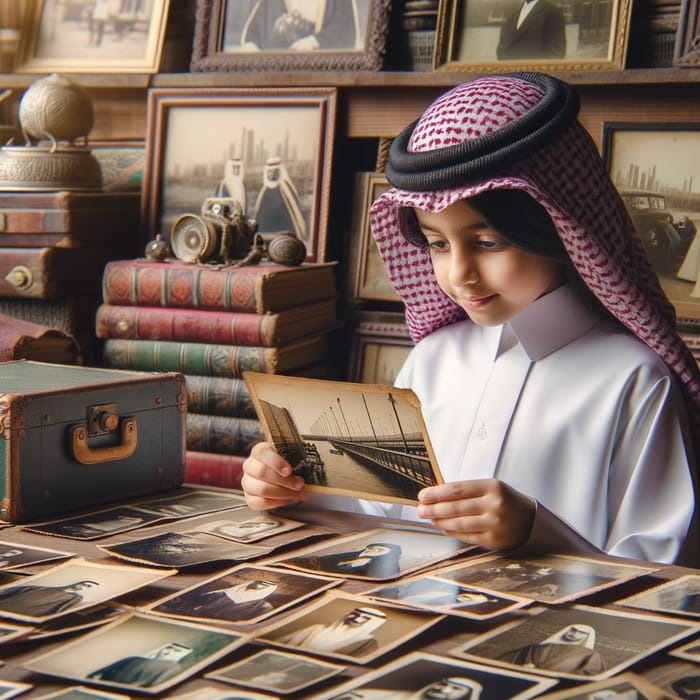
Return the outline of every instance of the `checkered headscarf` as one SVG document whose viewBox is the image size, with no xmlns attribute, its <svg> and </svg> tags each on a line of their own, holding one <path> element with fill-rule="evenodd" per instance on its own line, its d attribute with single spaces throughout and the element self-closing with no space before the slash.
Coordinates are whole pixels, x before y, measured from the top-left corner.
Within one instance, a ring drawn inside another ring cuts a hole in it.
<svg viewBox="0 0 700 700">
<path fill-rule="evenodd" d="M 407 324 L 415 342 L 442 326 L 467 318 L 465 312 L 441 291 L 434 276 L 429 251 L 408 243 L 400 233 L 398 211 L 404 205 L 436 213 L 458 201 L 495 188 L 515 188 L 525 190 L 548 211 L 571 261 L 591 291 L 616 318 L 656 352 L 679 379 L 696 406 L 700 408 L 700 375 L 695 361 L 675 330 L 675 311 L 662 290 L 628 214 L 589 135 L 576 120 L 578 101 L 570 87 L 552 77 L 534 73 L 486 76 L 455 87 L 433 102 L 418 121 L 408 126 L 392 144 L 386 175 L 393 187 L 371 206 L 370 225 L 391 281 L 405 303 Z"/>
</svg>

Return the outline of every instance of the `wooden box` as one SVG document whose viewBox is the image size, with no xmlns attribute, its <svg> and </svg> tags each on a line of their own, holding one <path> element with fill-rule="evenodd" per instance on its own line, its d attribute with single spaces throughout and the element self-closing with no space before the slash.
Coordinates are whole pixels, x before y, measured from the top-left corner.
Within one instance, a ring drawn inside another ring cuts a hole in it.
<svg viewBox="0 0 700 700">
<path fill-rule="evenodd" d="M 0 363 L 0 518 L 13 523 L 35 521 L 54 515 L 179 487 L 184 482 L 187 397 L 183 375 L 176 373 L 145 373 L 24 361 Z"/>
</svg>

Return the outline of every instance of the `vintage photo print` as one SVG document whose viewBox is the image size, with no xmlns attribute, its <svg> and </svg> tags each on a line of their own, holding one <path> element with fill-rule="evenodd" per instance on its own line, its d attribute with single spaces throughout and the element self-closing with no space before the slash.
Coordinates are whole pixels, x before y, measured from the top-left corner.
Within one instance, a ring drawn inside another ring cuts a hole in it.
<svg viewBox="0 0 700 700">
<path fill-rule="evenodd" d="M 462 698 L 466 699 L 493 698 L 500 700 L 521 700 L 534 697 L 556 684 L 554 680 L 519 672 L 487 667 L 479 664 L 456 660 L 422 652 L 412 652 L 374 670 L 370 671 L 328 691 L 314 696 L 318 700 L 351 700 L 365 698 L 390 698 L 394 700 L 417 700 L 421 698 Z"/>
<path fill-rule="evenodd" d="M 125 615 L 128 609 L 109 603 L 100 604 L 72 613 L 67 613 L 58 617 L 48 620 L 33 628 L 27 636 L 27 640 L 42 640 L 66 634 L 90 629 L 113 622 L 121 615 Z"/>
<path fill-rule="evenodd" d="M 671 656 L 696 663 L 700 663 L 700 640 L 696 639 L 693 641 L 670 650 L 668 652 Z"/>
<path fill-rule="evenodd" d="M 170 695 L 171 700 L 270 700 L 270 694 L 263 694 L 248 690 L 239 689 L 222 691 L 210 685 L 182 694 L 174 695 Z"/>
<path fill-rule="evenodd" d="M 241 495 L 224 493 L 201 491 L 191 491 L 180 495 L 164 498 L 140 501 L 131 504 L 132 507 L 158 514 L 168 519 L 175 519 L 188 518 L 212 512 L 234 508 L 240 508 L 246 506 L 245 498 Z"/>
<path fill-rule="evenodd" d="M 57 677 L 132 690 L 136 692 L 154 694 L 159 693 L 193 675 L 248 641 L 247 637 L 223 630 L 177 621 L 138 615 L 132 615 L 59 646 L 24 663 L 23 667 L 31 671 Z"/>
<path fill-rule="evenodd" d="M 244 372 L 244 378 L 268 439 L 304 480 L 308 490 L 365 498 L 372 500 L 416 505 L 418 492 L 423 488 L 443 482 L 420 410 L 420 402 L 411 390 L 387 386 L 249 372 Z"/>
<path fill-rule="evenodd" d="M 667 700 L 671 700 L 662 690 L 640 676 L 633 673 L 627 672 L 605 680 L 576 686 L 576 687 L 550 693 L 540 696 L 540 700 Z"/>
<path fill-rule="evenodd" d="M 457 583 L 440 579 L 433 576 L 422 576 L 370 589 L 362 594 L 369 597 L 398 604 L 421 608 L 433 609 L 453 615 L 474 619 L 487 619 L 511 612 L 532 603 L 531 599 L 514 597 L 479 589 L 463 586 Z"/>
<path fill-rule="evenodd" d="M 164 516 L 131 507 L 116 507 L 81 516 L 55 520 L 49 522 L 28 526 L 22 529 L 43 534 L 81 540 L 93 540 L 124 532 L 155 523 L 165 519 Z"/>
<path fill-rule="evenodd" d="M 456 657 L 481 660 L 493 664 L 511 667 L 536 669 L 537 673 L 576 680 L 602 680 L 624 670 L 634 663 L 699 631 L 700 626 L 688 622 L 647 614 L 624 613 L 583 606 L 542 608 L 525 618 L 507 623 L 449 651 Z"/>
<path fill-rule="evenodd" d="M 666 693 L 675 698 L 697 698 L 700 687 L 700 664 L 678 660 L 660 664 L 643 671 L 641 675 L 655 686 L 662 689 Z"/>
<path fill-rule="evenodd" d="M 130 696 L 122 694 L 96 690 L 83 685 L 74 685 L 46 695 L 42 695 L 38 700 L 129 700 Z"/>
<path fill-rule="evenodd" d="M 76 559 L 54 567 L 48 570 L 0 587 L 0 616 L 21 620 L 44 621 L 102 603 L 146 585 L 151 584 L 177 572 L 173 569 L 159 570 L 121 565 L 90 562 L 82 559 Z"/>
<path fill-rule="evenodd" d="M 19 546 L 17 542 L 0 541 L 0 571 L 5 572 L 10 571 L 31 565 L 74 557 L 72 553 L 44 548 L 30 547 L 23 544 Z"/>
<path fill-rule="evenodd" d="M 13 624 L 3 619 L 0 623 L 0 644 L 3 644 L 19 638 L 24 638 L 29 636 L 33 629 L 32 627 L 24 626 Z M 0 666 L 3 664 L 0 661 Z"/>
<path fill-rule="evenodd" d="M 244 565 L 233 568 L 214 578 L 181 591 L 159 602 L 151 608 L 151 612 L 185 617 L 247 623 L 259 621 L 339 584 L 339 581 L 312 575 Z"/>
<path fill-rule="evenodd" d="M 264 650 L 243 660 L 206 674 L 207 678 L 254 688 L 272 693 L 287 694 L 296 692 L 332 677 L 343 671 L 347 667 L 300 655 L 272 650 Z"/>
<path fill-rule="evenodd" d="M 28 691 L 32 689 L 33 685 L 19 682 L 14 682 L 3 680 L 0 683 L 0 700 L 8 700 Z"/>
<path fill-rule="evenodd" d="M 432 565 L 447 558 L 456 556 L 474 548 L 454 538 L 448 537 L 441 533 L 402 529 L 377 528 L 348 536 L 335 538 L 330 542 L 314 545 L 275 560 L 274 564 L 316 572 L 327 575 L 378 581 L 393 579 Z"/>
<path fill-rule="evenodd" d="M 194 528 L 195 530 L 208 533 L 226 539 L 241 543 L 255 542 L 305 526 L 305 523 L 284 518 L 268 513 L 255 513 L 247 508 L 232 512 L 226 519 L 207 523 Z"/>
<path fill-rule="evenodd" d="M 256 637 L 273 644 L 358 663 L 366 663 L 416 636 L 444 618 L 442 614 L 396 607 L 368 600 L 364 598 L 330 591 L 294 614 L 260 632 Z"/>
<path fill-rule="evenodd" d="M 617 601 L 620 605 L 666 613 L 677 614 L 696 618 L 700 618 L 700 574 L 690 574 L 671 581 L 666 582 L 647 590 Z"/>
<path fill-rule="evenodd" d="M 549 604 L 567 602 L 652 572 L 653 568 L 585 558 L 580 556 L 523 554 L 516 557 L 496 554 L 441 569 L 435 575 L 467 585 L 478 587 L 483 586 L 491 590 L 518 595 Z"/>
<path fill-rule="evenodd" d="M 198 532 L 167 532 L 150 537 L 111 545 L 99 545 L 99 548 L 111 556 L 137 563 L 156 566 L 181 568 L 219 561 L 241 561 L 263 556 L 272 552 L 271 548 L 237 543 L 235 546 L 219 537 Z"/>
</svg>

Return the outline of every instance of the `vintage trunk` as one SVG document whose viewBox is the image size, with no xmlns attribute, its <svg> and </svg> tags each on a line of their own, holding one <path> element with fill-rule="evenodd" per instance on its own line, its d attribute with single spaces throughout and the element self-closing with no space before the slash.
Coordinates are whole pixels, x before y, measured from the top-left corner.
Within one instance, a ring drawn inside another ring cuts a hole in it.
<svg viewBox="0 0 700 700">
<path fill-rule="evenodd" d="M 52 515 L 176 488 L 184 482 L 187 397 L 183 375 L 176 373 L 147 373 L 22 361 L 0 363 L 0 518 L 13 523 L 36 521 Z"/>
</svg>

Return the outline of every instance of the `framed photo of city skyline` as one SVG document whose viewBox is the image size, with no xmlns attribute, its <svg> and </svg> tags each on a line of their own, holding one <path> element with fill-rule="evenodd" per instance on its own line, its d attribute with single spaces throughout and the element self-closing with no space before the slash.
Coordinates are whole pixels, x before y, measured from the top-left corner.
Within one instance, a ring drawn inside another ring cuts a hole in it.
<svg viewBox="0 0 700 700">
<path fill-rule="evenodd" d="M 336 88 L 243 89 L 227 88 L 154 88 L 149 91 L 146 154 L 142 203 L 143 240 L 151 240 L 161 233 L 168 242 L 174 222 L 184 214 L 200 215 L 205 199 L 228 196 L 238 202 L 244 214 L 257 220 L 260 234 L 275 233 L 264 224 L 278 214 L 283 221 L 278 230 L 292 231 L 306 245 L 307 261 L 324 262 L 329 203 L 331 166 L 336 109 Z"/>
</svg>

